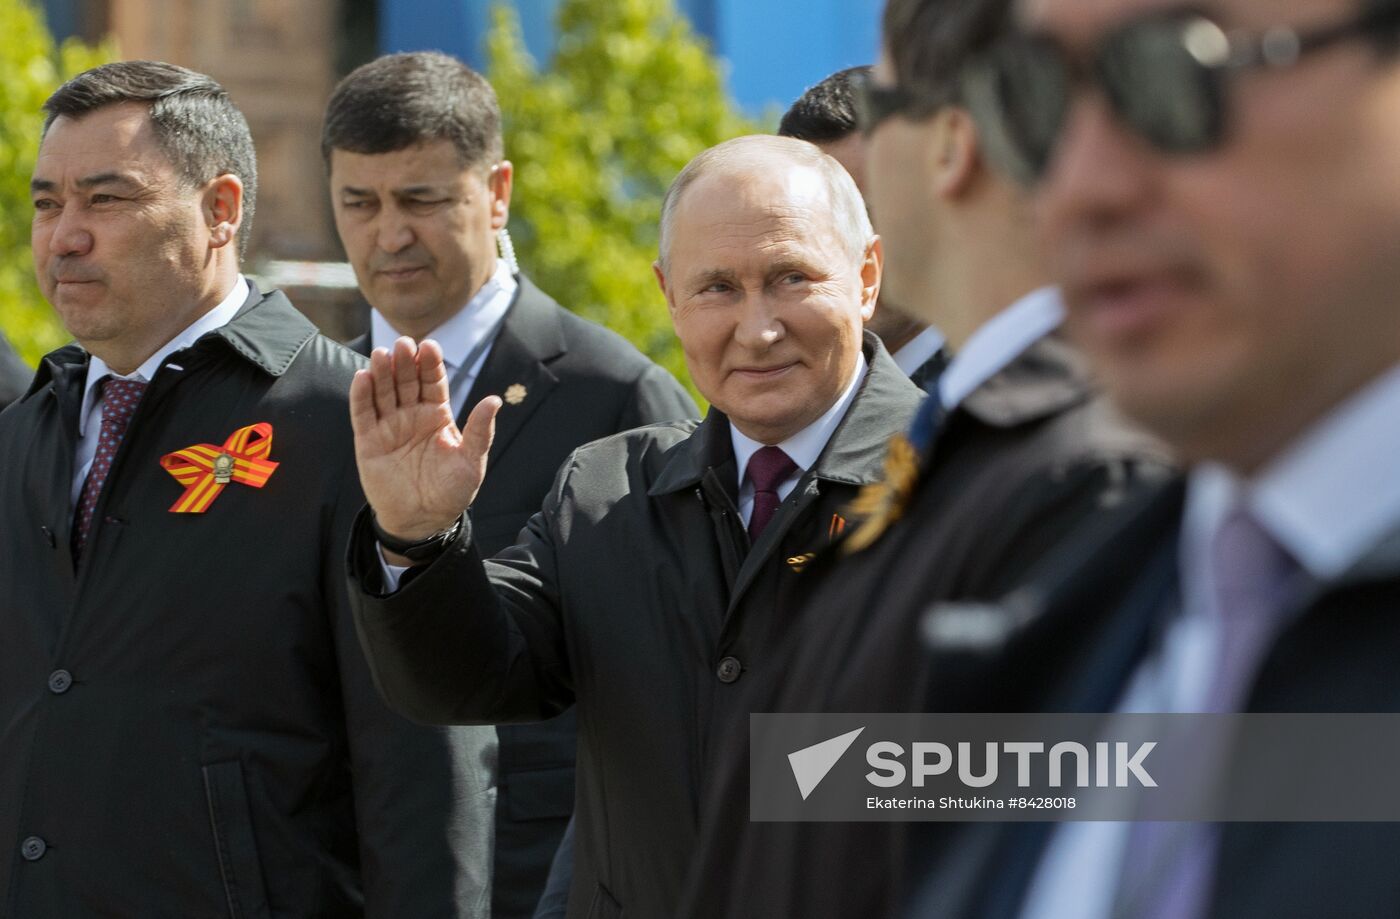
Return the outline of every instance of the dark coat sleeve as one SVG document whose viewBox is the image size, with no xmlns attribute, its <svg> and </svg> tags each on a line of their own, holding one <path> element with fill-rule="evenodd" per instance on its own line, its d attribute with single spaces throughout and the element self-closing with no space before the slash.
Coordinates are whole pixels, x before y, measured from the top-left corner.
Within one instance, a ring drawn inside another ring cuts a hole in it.
<svg viewBox="0 0 1400 919">
<path fill-rule="evenodd" d="M 406 573 L 398 591 L 383 595 L 379 559 L 366 508 L 356 522 L 349 546 L 350 597 L 356 624 L 376 682 L 391 708 L 423 724 L 489 724 L 536 721 L 554 716 L 573 704 L 573 687 L 566 654 L 560 592 L 556 566 L 556 519 L 568 510 L 562 497 L 575 462 L 572 455 L 561 469 L 541 511 L 532 517 L 515 545 L 485 563 L 472 537 L 469 513 L 460 533 L 436 561 Z"/>
<path fill-rule="evenodd" d="M 364 501 L 357 487 L 348 484 L 336 510 L 333 542 L 325 578 L 339 667 L 357 823 L 367 919 L 396 919 L 404 916 L 485 919 L 490 913 L 497 743 L 495 731 L 488 727 L 424 727 L 390 710 L 376 691 L 354 627 L 345 588 L 341 553 L 355 514 Z"/>
<path fill-rule="evenodd" d="M 0 334 L 0 410 L 19 398 L 25 392 L 33 376 L 33 370 L 26 365 L 14 351 L 4 336 Z"/>
<path fill-rule="evenodd" d="M 552 862 L 544 890 L 532 919 L 566 919 L 568 899 L 573 878 L 575 819 L 571 817 Z"/>
<path fill-rule="evenodd" d="M 700 418 L 700 412 L 690 395 L 672 375 L 659 365 L 649 364 L 631 389 L 631 396 L 624 408 L 617 426 L 618 432 L 655 423 Z"/>
</svg>

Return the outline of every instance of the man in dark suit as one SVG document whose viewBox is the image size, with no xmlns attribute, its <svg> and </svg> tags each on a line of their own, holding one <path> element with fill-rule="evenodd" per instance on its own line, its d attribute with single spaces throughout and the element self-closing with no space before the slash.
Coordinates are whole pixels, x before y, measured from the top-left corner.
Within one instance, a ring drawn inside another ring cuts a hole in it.
<svg viewBox="0 0 1400 919">
<path fill-rule="evenodd" d="M 884 52 L 863 90 L 870 202 L 886 233 L 888 294 L 946 332 L 955 357 L 933 386 L 910 435 L 891 446 L 886 481 L 857 505 L 873 517 L 850 531 L 839 551 L 812 566 L 811 601 L 785 666 L 786 678 L 774 693 L 750 695 L 748 709 L 757 712 L 901 712 L 922 710 L 930 672 L 918 639 L 921 614 L 938 600 L 994 600 L 1023 581 L 1034 564 L 1081 527 L 1092 526 L 1170 468 L 1166 451 L 1116 417 L 1095 387 L 1078 352 L 1059 335 L 1063 305 L 1035 251 L 1029 198 L 985 162 L 978 130 L 957 98 L 960 64 L 1009 26 L 1011 0 L 891 0 L 886 10 Z M 904 882 L 902 858 L 907 825 L 892 823 L 766 823 L 749 821 L 749 746 L 744 738 L 727 750 L 702 812 L 703 840 L 691 877 L 686 916 L 881 916 L 897 914 Z M 891 97 L 901 102 L 878 110 L 872 101 Z"/>
<path fill-rule="evenodd" d="M 867 178 L 867 141 L 859 130 L 854 95 L 854 83 L 869 76 L 870 66 L 859 66 L 836 72 L 806 90 L 781 118 L 777 134 L 812 142 L 842 164 L 852 176 L 863 196 L 869 201 Z M 875 313 L 867 323 L 866 328 L 878 335 L 896 363 L 921 389 L 947 364 L 944 335 L 937 327 L 894 306 L 884 295 Z"/>
<path fill-rule="evenodd" d="M 39 285 L 77 342 L 47 355 L 26 395 L 0 417 L 0 596 L 0 845 L 0 915 L 8 917 L 187 916 L 480 917 L 487 911 L 485 865 L 470 858 L 490 804 L 461 795 L 491 751 L 468 731 L 417 726 L 387 709 L 375 691 L 349 615 L 340 571 L 351 519 L 359 503 L 344 396 L 361 358 L 322 337 L 279 292 L 258 292 L 238 271 L 255 201 L 256 163 L 247 124 L 217 82 L 171 64 L 134 61 L 104 65 L 75 77 L 53 94 L 32 181 L 34 258 Z"/>
<path fill-rule="evenodd" d="M 17 355 L 4 335 L 0 332 L 0 410 L 18 398 L 28 386 L 34 373 Z"/>
<path fill-rule="evenodd" d="M 697 805 L 712 750 L 735 731 L 746 731 L 743 688 L 781 679 L 776 650 L 801 624 L 792 616 L 805 563 L 843 528 L 845 507 L 863 484 L 875 481 L 887 438 L 906 423 L 920 396 L 862 324 L 873 309 L 879 286 L 880 250 L 857 190 L 843 167 L 808 144 L 777 137 L 746 137 L 704 151 L 676 177 L 663 206 L 657 273 L 694 380 L 713 406 L 704 422 L 658 425 L 592 443 L 572 454 L 519 544 L 483 564 L 465 514 L 485 468 L 496 398 L 480 402 L 459 434 L 446 404 L 445 374 L 436 345 L 397 341 L 393 355 L 378 351 L 352 391 L 359 465 L 374 514 L 365 513 L 350 552 L 359 624 L 379 684 L 392 705 L 420 720 L 440 723 L 539 719 L 577 702 L 580 723 L 579 789 L 570 916 L 672 916 L 697 834 Z"/>
<path fill-rule="evenodd" d="M 465 425 L 467 408 L 491 394 L 504 399 L 490 458 L 490 472 L 473 507 L 474 540 L 486 556 L 508 547 L 541 503 L 559 466 L 573 449 L 592 440 L 647 424 L 698 417 L 697 407 L 677 382 L 618 335 L 566 311 L 497 255 L 497 234 L 505 232 L 513 175 L 511 163 L 503 158 L 499 109 L 490 83 L 457 60 L 435 52 L 389 55 L 358 68 L 340 83 L 328 104 L 323 139 L 337 229 L 372 311 L 371 332 L 351 345 L 365 355 L 405 335 L 418 342 L 431 337 L 444 351 L 456 421 Z M 545 875 L 573 805 L 576 718 L 572 709 L 544 723 L 475 729 L 499 734 L 492 905 L 495 918 L 529 917 L 543 888 Z"/>
<path fill-rule="evenodd" d="M 931 705 L 955 711 L 1399 712 L 1400 483 L 1394 473 L 1400 400 L 1400 270 L 1392 244 L 1400 224 L 1399 152 L 1392 114 L 1400 103 L 1400 5 L 1391 0 L 1221 0 L 1211 16 L 1130 0 L 1039 0 L 1024 5 L 1026 38 L 1014 36 L 988 66 L 979 116 L 1000 139 L 997 162 L 1037 186 L 1044 241 L 1066 289 L 1072 326 L 1116 402 L 1192 461 L 1186 477 L 1164 487 L 1109 534 L 1076 547 L 1039 578 L 1024 625 L 996 630 L 975 650 L 934 629 Z M 931 825 L 916 855 L 924 875 L 913 915 L 1023 919 L 1054 917 L 1383 917 L 1400 912 L 1393 855 L 1400 843 L 1395 823 L 1280 823 L 1182 824 L 1168 846 L 1153 823 Z M 1096 69 L 1095 88 L 1060 79 L 1069 64 L 1111 46 L 1116 66 Z M 1032 97 L 1045 119 L 1032 131 L 1011 112 Z M 1215 51 L 1228 48 L 1229 61 L 1271 62 L 1267 71 L 1226 70 Z"/>
</svg>

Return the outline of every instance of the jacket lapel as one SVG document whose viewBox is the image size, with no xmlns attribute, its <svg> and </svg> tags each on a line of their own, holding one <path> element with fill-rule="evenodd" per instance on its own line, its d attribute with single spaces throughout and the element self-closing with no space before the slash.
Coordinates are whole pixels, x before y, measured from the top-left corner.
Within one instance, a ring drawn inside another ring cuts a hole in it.
<svg viewBox="0 0 1400 919">
<path fill-rule="evenodd" d="M 69 546 L 74 513 L 71 495 L 73 479 L 76 472 L 74 461 L 77 448 L 77 428 L 89 357 L 76 345 L 69 345 L 45 357 L 25 399 L 34 398 L 37 393 L 48 390 L 44 397 L 53 399 L 61 435 L 49 442 L 57 452 L 50 464 L 46 506 L 51 510 L 49 525 L 58 549 L 53 555 L 64 578 L 73 583 L 76 575 Z"/>
<path fill-rule="evenodd" d="M 1037 341 L 1008 365 L 967 396 L 956 410 L 971 415 L 986 425 L 1003 428 L 1015 427 L 1061 413 L 1092 398 L 1094 392 L 1092 379 L 1085 360 L 1070 346 L 1053 333 Z"/>
<path fill-rule="evenodd" d="M 729 613 L 736 608 L 760 574 L 772 563 L 790 530 L 821 495 L 847 486 L 852 498 L 860 487 L 880 481 L 890 436 L 900 430 L 917 406 L 922 394 L 899 369 L 873 335 L 866 333 L 864 350 L 869 370 L 850 406 L 811 470 L 803 476 L 746 556 L 730 599 Z M 818 536 L 825 540 L 828 531 L 824 527 Z M 813 552 L 823 546 L 813 545 Z"/>
<path fill-rule="evenodd" d="M 548 368 L 547 363 L 566 352 L 567 348 L 556 312 L 559 307 L 522 275 L 516 297 L 480 373 L 474 383 L 458 419 L 459 426 L 463 425 L 472 408 L 488 395 L 499 395 L 505 402 L 497 417 L 495 438 L 488 458 L 488 470 L 496 464 L 533 413 L 558 383 L 558 379 Z"/>
<path fill-rule="evenodd" d="M 1184 480 L 1177 478 L 1148 496 L 1105 527 L 1085 534 L 1059 556 L 1037 585 L 1009 600 L 1002 612 L 1013 625 L 1000 632 L 995 644 L 960 645 L 958 637 L 978 630 L 935 629 L 926 617 L 923 632 L 934 656 L 928 705 L 930 711 L 1008 711 L 1111 712 L 1169 609 L 1177 588 L 1177 535 L 1184 498 Z M 1015 919 L 1049 839 L 1049 823 L 981 823 L 962 826 L 926 825 L 914 830 L 915 876 L 931 861 L 937 870 L 918 879 L 915 902 L 921 915 L 975 915 L 989 919 Z M 958 603 L 936 606 L 929 616 L 974 613 L 987 608 Z M 1015 682 L 1004 679 L 1007 672 L 1019 674 Z"/>
</svg>

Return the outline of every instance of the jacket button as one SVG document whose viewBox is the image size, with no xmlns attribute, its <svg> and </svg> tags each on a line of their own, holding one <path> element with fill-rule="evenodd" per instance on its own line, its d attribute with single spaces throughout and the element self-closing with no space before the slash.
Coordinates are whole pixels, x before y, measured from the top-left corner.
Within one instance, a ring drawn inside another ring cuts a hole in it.
<svg viewBox="0 0 1400 919">
<path fill-rule="evenodd" d="M 740 677 L 742 670 L 742 666 L 739 660 L 731 656 L 722 659 L 719 663 L 716 673 L 718 679 L 722 682 L 727 684 L 735 682 Z"/>
<path fill-rule="evenodd" d="M 36 861 L 43 857 L 47 849 L 47 843 L 41 838 L 34 835 L 23 840 L 20 849 L 22 857 L 28 861 Z"/>
<path fill-rule="evenodd" d="M 63 669 L 58 669 L 50 674 L 48 680 L 48 687 L 53 694 L 62 694 L 69 690 L 74 682 L 70 672 Z"/>
<path fill-rule="evenodd" d="M 55 535 L 52 529 L 46 526 L 41 526 L 41 534 L 50 548 L 56 548 L 57 542 Z"/>
</svg>

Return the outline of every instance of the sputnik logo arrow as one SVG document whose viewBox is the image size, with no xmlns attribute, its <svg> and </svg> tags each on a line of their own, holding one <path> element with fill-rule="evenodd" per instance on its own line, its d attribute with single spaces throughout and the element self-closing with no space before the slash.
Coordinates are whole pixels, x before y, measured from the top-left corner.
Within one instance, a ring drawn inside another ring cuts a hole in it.
<svg viewBox="0 0 1400 919">
<path fill-rule="evenodd" d="M 863 727 L 788 754 L 789 762 L 804 802 L 854 742 L 865 728 Z"/>
</svg>

